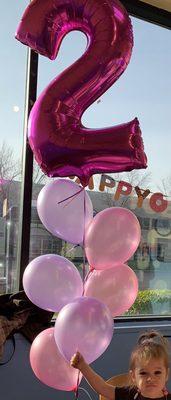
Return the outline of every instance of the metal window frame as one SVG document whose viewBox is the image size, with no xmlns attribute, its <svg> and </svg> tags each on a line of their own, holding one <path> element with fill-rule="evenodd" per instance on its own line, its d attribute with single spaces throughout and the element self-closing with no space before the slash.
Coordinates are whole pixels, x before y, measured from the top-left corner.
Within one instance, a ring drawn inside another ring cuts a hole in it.
<svg viewBox="0 0 171 400">
<path fill-rule="evenodd" d="M 18 236 L 17 268 L 16 291 L 24 289 L 23 288 L 22 280 L 24 271 L 29 261 L 30 240 L 31 218 L 32 192 L 33 163 L 33 154 L 28 141 L 27 132 L 28 120 L 31 109 L 33 105 L 36 100 L 37 94 L 38 70 L 38 54 L 28 48 L 27 63 L 25 101 L 24 121 L 23 144 L 23 158 L 22 179 L 20 203 L 19 229 Z"/>
<path fill-rule="evenodd" d="M 171 12 L 167 11 L 151 5 L 139 0 L 121 0 L 121 1 L 127 10 L 130 15 L 151 23 L 156 24 L 167 29 L 171 29 Z"/>
<path fill-rule="evenodd" d="M 18 289 L 23 290 L 22 281 L 23 273 L 29 261 L 29 247 L 30 237 L 31 215 L 32 191 L 33 160 L 33 155 L 28 142 L 27 133 L 27 125 L 29 114 L 37 96 L 38 66 L 38 55 L 33 51 L 29 49 L 28 54 L 26 85 L 25 115 L 24 130 L 23 159 L 23 175 L 21 193 L 21 206 L 19 224 L 18 249 L 17 269 L 18 271 Z M 121 0 L 130 15 L 151 23 L 156 24 L 167 29 L 171 29 L 171 12 L 163 10 L 138 0 Z"/>
</svg>

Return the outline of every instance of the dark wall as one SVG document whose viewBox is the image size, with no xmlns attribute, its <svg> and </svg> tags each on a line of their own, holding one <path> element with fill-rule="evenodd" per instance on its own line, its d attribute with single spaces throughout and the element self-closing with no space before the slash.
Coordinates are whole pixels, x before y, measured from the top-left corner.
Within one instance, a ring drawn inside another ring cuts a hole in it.
<svg viewBox="0 0 171 400">
<path fill-rule="evenodd" d="M 74 392 L 67 392 L 57 391 L 48 387 L 37 380 L 32 371 L 29 362 L 29 356 L 30 344 L 21 334 L 15 334 L 16 344 L 16 349 L 13 357 L 8 364 L 0 367 L 0 394 L 2 399 L 7 400 L 70 400 L 75 398 Z M 109 347 L 106 351 L 97 361 L 92 364 L 93 368 L 106 379 L 116 374 L 127 372 L 129 363 L 129 356 L 139 334 L 150 327 L 151 328 L 159 330 L 165 335 L 170 336 L 171 334 L 171 322 L 165 321 L 166 322 L 144 323 L 144 327 L 141 323 L 116 323 L 116 325 L 112 341 Z M 5 360 L 9 355 L 12 350 L 12 345 L 11 341 L 7 341 L 4 350 L 3 360 Z M 98 399 L 98 395 L 92 391 L 85 381 L 82 381 L 80 386 L 87 389 L 93 400 Z M 89 397 L 82 391 L 80 391 L 79 400 L 85 400 Z M 171 382 L 170 384 L 170 391 L 171 389 Z"/>
</svg>

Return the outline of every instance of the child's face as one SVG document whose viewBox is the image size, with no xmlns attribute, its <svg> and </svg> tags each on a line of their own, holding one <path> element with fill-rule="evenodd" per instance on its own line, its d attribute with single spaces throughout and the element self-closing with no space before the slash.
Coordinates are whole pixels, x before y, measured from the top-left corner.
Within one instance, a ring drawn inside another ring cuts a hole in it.
<svg viewBox="0 0 171 400">
<path fill-rule="evenodd" d="M 164 361 L 162 358 L 156 359 L 152 358 L 148 361 L 144 360 L 142 360 L 136 365 L 134 370 L 130 371 L 133 382 L 141 392 L 142 396 L 150 398 L 158 398 L 163 396 L 163 394 L 162 390 L 164 389 L 166 382 L 168 378 L 168 374 L 169 372 L 165 365 Z"/>
</svg>

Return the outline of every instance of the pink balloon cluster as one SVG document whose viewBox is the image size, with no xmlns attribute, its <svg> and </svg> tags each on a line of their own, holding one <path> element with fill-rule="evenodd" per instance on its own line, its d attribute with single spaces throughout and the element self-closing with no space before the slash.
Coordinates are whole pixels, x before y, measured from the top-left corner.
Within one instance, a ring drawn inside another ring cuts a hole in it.
<svg viewBox="0 0 171 400">
<path fill-rule="evenodd" d="M 54 329 L 47 329 L 37 336 L 32 345 L 30 355 L 30 360 L 32 368 L 36 376 L 45 384 L 60 390 L 73 390 L 77 387 L 78 374 L 69 364 L 71 356 L 79 349 L 82 353 L 88 362 L 92 362 L 103 353 L 108 346 L 112 338 L 113 332 L 113 318 L 108 308 L 104 303 L 93 297 L 83 297 L 83 283 L 80 275 L 73 263 L 61 256 L 53 254 L 47 254 L 38 257 L 30 262 L 25 271 L 23 277 L 23 284 L 26 294 L 33 303 L 42 308 L 50 311 L 59 312 Z M 91 201 L 87 193 L 83 190 L 77 184 L 66 179 L 58 179 L 46 185 L 41 191 L 38 197 L 37 207 L 40 218 L 50 232 L 54 233 L 65 240 L 69 240 L 74 243 L 82 243 L 88 226 L 93 219 L 93 209 Z"/>
<path fill-rule="evenodd" d="M 112 207 L 100 212 L 93 218 L 92 213 L 93 208 L 89 196 L 76 184 L 66 179 L 60 179 L 47 184 L 39 194 L 37 208 L 42 222 L 46 221 L 46 227 L 49 231 L 57 234 L 65 240 L 74 237 L 73 243 L 78 239 L 85 244 L 85 251 L 90 267 L 90 271 L 83 285 L 81 277 L 76 267 L 67 259 L 58 255 L 50 254 L 40 256 L 30 262 L 24 273 L 23 280 L 23 285 L 26 293 L 32 302 L 41 308 L 59 313 L 56 320 L 55 328 L 47 329 L 37 336 L 32 345 L 30 355 L 31 366 L 36 376 L 45 384 L 60 390 L 76 390 L 78 374 L 69 364 L 72 355 L 78 350 L 82 353 L 88 363 L 92 362 L 104 352 L 110 343 L 113 333 L 113 317 L 123 314 L 134 302 L 138 292 L 138 284 L 135 272 L 124 263 L 134 254 L 140 240 L 140 228 L 138 220 L 132 212 L 126 209 L 118 207 Z M 74 234 L 74 230 L 79 227 L 79 234 Z M 73 216 L 75 216 L 77 224 L 75 228 Z M 68 230 L 67 227 L 67 219 L 70 215 Z M 77 211 L 80 223 L 78 222 Z"/>
</svg>

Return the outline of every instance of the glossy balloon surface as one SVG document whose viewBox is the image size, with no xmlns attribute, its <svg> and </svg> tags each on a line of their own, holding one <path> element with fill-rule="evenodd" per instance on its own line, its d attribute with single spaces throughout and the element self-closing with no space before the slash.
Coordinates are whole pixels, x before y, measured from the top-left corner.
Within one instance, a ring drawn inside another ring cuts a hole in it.
<svg viewBox="0 0 171 400">
<path fill-rule="evenodd" d="M 94 297 L 106 304 L 110 310 L 113 317 L 122 315 L 124 313 L 131 307 L 135 300 L 137 296 L 138 292 L 138 280 L 136 275 L 134 271 L 125 264 L 118 264 L 115 268 L 111 268 L 106 270 L 99 271 L 95 270 L 91 273 L 86 282 L 85 287 L 84 295 L 90 297 Z"/>
<path fill-rule="evenodd" d="M 62 356 L 57 347 L 54 337 L 54 328 L 50 328 L 41 332 L 34 340 L 31 347 L 30 354 L 30 361 L 33 371 L 38 379 L 45 384 L 51 387 L 59 390 L 70 391 L 75 390 L 77 386 L 78 375 L 78 371 L 69 365 L 69 364 Z M 79 382 L 83 376 L 80 373 Z"/>
<path fill-rule="evenodd" d="M 79 30 L 87 35 L 87 47 L 82 57 L 57 77 L 45 88 L 34 105 L 30 114 L 28 131 L 29 141 L 37 162 L 48 176 L 55 177 L 62 177 L 75 175 L 79 177 L 83 186 L 86 186 L 91 175 L 97 173 L 128 171 L 133 169 L 146 168 L 146 161 L 139 123 L 136 117 L 131 121 L 117 126 L 99 129 L 86 128 L 81 122 L 81 118 L 85 110 L 107 90 L 121 75 L 125 71 L 131 56 L 133 44 L 133 36 L 130 18 L 122 4 L 117 0 L 35 0 L 30 3 L 23 16 L 16 33 L 16 38 L 39 53 L 52 59 L 56 58 L 61 42 L 67 33 L 73 30 Z M 117 112 L 117 103 L 114 110 L 114 119 Z"/>
<path fill-rule="evenodd" d="M 95 298 L 82 297 L 75 300 L 63 308 L 58 315 L 55 325 L 55 339 L 58 347 L 64 357 L 69 361 L 76 351 L 79 351 L 84 357 L 87 362 L 90 363 L 100 356 L 106 349 L 110 343 L 113 335 L 113 319 L 107 306 Z"/>
<path fill-rule="evenodd" d="M 141 236 L 141 231 L 139 222 L 136 216 L 128 209 L 120 207 L 111 207 L 99 212 L 93 219 L 86 230 L 85 241 L 85 248 L 86 254 L 90 267 L 99 270 L 103 270 L 114 267 L 119 263 L 124 263 L 134 254 L 139 244 Z"/>
<path fill-rule="evenodd" d="M 23 280 L 23 286 L 26 293 L 29 299 L 40 308 L 50 311 L 59 312 L 62 307 L 67 304 L 74 299 L 81 296 L 83 292 L 83 285 L 81 277 L 77 269 L 74 264 L 64 257 L 58 255 L 52 254 L 47 254 L 38 257 L 31 261 L 24 271 Z"/>
<path fill-rule="evenodd" d="M 74 244 L 82 244 L 83 242 L 85 231 L 93 217 L 93 206 L 90 198 L 87 192 L 82 190 L 79 185 L 67 179 L 56 179 L 44 186 L 38 195 L 37 206 L 39 217 L 42 223 L 46 228 L 49 231 L 55 236 Z"/>
</svg>

